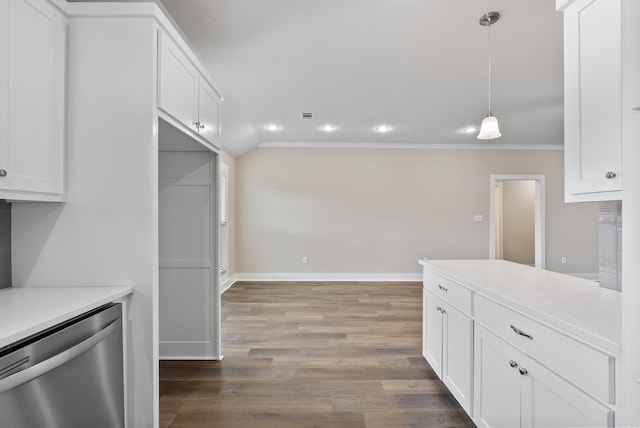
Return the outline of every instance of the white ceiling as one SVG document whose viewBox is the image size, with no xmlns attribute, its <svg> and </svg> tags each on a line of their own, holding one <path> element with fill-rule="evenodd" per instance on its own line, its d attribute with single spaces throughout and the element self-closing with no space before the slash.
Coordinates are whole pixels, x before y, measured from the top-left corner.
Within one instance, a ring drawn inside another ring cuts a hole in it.
<svg viewBox="0 0 640 428">
<path fill-rule="evenodd" d="M 223 93 L 223 148 L 237 157 L 262 143 L 311 143 L 329 145 L 333 143 L 434 144 L 563 145 L 563 63 L 562 14 L 555 11 L 555 0 L 162 0 L 163 4 L 189 39 Z M 499 120 L 503 135 L 500 139 L 482 141 L 460 131 L 467 125 L 478 125 L 487 113 L 488 32 L 477 22 L 481 15 L 494 9 L 503 16 L 492 28 L 492 111 Z M 377 135 L 372 129 L 382 123 L 392 125 L 392 132 Z M 327 122 L 339 127 L 333 133 L 323 133 L 317 128 Z M 264 129 L 267 123 L 277 123 L 283 128 L 275 133 Z M 314 112 L 315 120 L 301 120 L 301 112 Z"/>
</svg>

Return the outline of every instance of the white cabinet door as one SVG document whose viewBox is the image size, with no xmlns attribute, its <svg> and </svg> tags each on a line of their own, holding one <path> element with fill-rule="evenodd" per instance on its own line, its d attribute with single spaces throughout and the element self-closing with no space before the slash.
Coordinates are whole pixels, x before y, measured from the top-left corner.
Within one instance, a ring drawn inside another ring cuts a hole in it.
<svg viewBox="0 0 640 428">
<path fill-rule="evenodd" d="M 199 133 L 205 140 L 219 147 L 220 131 L 220 96 L 211 85 L 209 85 L 201 76 L 200 80 L 198 97 L 199 103 Z"/>
<path fill-rule="evenodd" d="M 159 67 L 159 83 L 158 104 L 160 108 L 193 132 L 198 132 L 198 107 L 199 73 L 197 69 L 180 48 L 165 34 L 160 31 L 159 40 L 160 44 Z"/>
<path fill-rule="evenodd" d="M 522 427 L 585 427 L 613 427 L 613 411 L 603 406 L 544 367 L 533 360 L 523 357 L 519 358 L 522 386 Z"/>
<path fill-rule="evenodd" d="M 0 198 L 36 200 L 50 200 L 52 195 L 61 195 L 64 191 L 65 145 L 65 112 L 66 24 L 64 15 L 46 0 L 8 0 L 0 5 L 0 64 L 0 102 L 2 106 L 0 113 L 0 175 Z"/>
<path fill-rule="evenodd" d="M 474 408 L 473 419 L 477 426 L 494 428 L 499 427 L 510 428 L 519 427 L 521 423 L 521 377 L 518 373 L 517 359 L 520 353 L 514 348 L 476 323 L 474 335 Z"/>
<path fill-rule="evenodd" d="M 437 297 L 424 289 L 423 293 L 423 354 L 427 361 L 438 376 L 442 378 L 442 354 L 443 334 L 442 301 Z"/>
<path fill-rule="evenodd" d="M 525 355 L 483 327 L 476 324 L 475 339 L 475 383 L 474 422 L 480 427 L 552 427 L 556 428 L 587 427 L 613 427 L 613 411 L 598 402 L 531 358 Z"/>
<path fill-rule="evenodd" d="M 442 380 L 466 412 L 472 416 L 471 400 L 472 392 L 473 337 L 473 321 L 463 313 L 444 302 L 443 309 L 444 325 Z"/>
<path fill-rule="evenodd" d="M 468 414 L 472 415 L 471 408 L 473 350 L 473 322 L 469 317 L 430 292 L 423 289 L 423 354 L 434 371 Z"/>
<path fill-rule="evenodd" d="M 565 57 L 565 198 L 567 202 L 575 201 L 621 199 L 622 177 L 621 68 L 621 23 L 620 0 L 577 0 L 564 11 Z"/>
</svg>

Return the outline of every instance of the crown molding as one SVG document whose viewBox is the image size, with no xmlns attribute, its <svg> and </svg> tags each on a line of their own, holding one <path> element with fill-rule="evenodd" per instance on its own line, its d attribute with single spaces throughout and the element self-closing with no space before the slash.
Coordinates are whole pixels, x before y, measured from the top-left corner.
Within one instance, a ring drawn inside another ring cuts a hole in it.
<svg viewBox="0 0 640 428">
<path fill-rule="evenodd" d="M 421 149 L 456 150 L 458 149 L 467 150 L 471 149 L 476 150 L 564 150 L 564 145 L 528 145 L 487 143 L 473 144 L 424 144 L 402 143 L 364 143 L 330 142 L 265 142 L 257 146 L 260 148 L 323 148 L 366 149 Z"/>
</svg>

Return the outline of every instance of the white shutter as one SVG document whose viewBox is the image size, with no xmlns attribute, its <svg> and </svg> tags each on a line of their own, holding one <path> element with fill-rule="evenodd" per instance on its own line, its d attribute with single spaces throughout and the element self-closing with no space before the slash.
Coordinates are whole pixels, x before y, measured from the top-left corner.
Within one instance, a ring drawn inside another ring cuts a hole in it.
<svg viewBox="0 0 640 428">
<path fill-rule="evenodd" d="M 228 176 L 223 168 L 223 175 L 221 175 L 220 184 L 220 263 L 220 274 L 222 275 L 228 271 L 228 262 L 229 246 L 228 237 L 229 233 L 228 231 L 229 227 L 228 214 Z"/>
</svg>

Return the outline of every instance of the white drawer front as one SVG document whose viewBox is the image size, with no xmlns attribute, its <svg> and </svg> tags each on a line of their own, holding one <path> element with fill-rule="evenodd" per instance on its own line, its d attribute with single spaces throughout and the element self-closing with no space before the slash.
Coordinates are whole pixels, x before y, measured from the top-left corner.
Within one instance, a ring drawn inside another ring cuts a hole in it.
<svg viewBox="0 0 640 428">
<path fill-rule="evenodd" d="M 493 331 L 504 339 L 583 390 L 604 403 L 615 404 L 615 358 L 592 348 L 536 321 L 484 297 L 476 294 L 474 307 L 475 311 L 475 320 Z"/>
<path fill-rule="evenodd" d="M 472 296 L 472 292 L 468 289 L 452 281 L 432 272 L 424 270 L 424 285 L 427 289 L 440 298 L 458 309 L 467 315 L 471 317 Z"/>
</svg>

